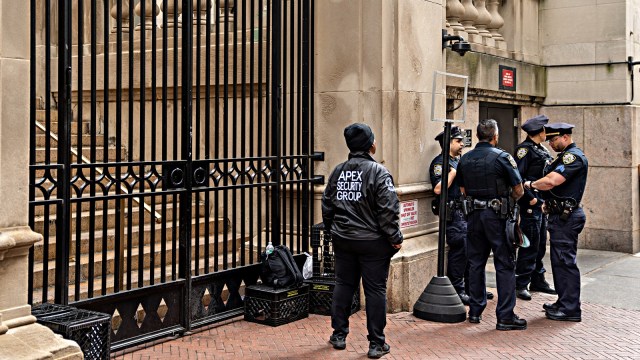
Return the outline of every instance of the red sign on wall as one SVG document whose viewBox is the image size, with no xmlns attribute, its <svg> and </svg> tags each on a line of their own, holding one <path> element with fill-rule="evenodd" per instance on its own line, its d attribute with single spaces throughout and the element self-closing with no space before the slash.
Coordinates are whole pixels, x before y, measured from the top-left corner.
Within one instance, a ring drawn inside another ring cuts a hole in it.
<svg viewBox="0 0 640 360">
<path fill-rule="evenodd" d="M 516 68 L 499 65 L 499 90 L 505 90 L 516 91 Z"/>
</svg>

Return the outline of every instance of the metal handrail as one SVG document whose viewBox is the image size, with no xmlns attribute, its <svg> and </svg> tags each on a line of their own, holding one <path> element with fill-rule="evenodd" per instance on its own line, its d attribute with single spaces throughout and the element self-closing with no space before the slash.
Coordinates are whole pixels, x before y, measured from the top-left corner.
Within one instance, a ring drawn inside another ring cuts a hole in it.
<svg viewBox="0 0 640 360">
<path fill-rule="evenodd" d="M 158 212 L 153 210 L 146 202 L 142 202 L 144 210 L 148 212 L 153 215 L 156 223 L 160 223 L 163 217 Z M 58 136 L 54 133 L 50 131 L 42 124 L 36 120 L 35 123 L 38 128 L 47 133 L 48 133 L 51 138 L 57 142 L 59 141 Z M 91 164 L 90 160 L 83 155 L 79 154 L 77 150 L 73 147 L 70 148 L 72 154 L 81 158 L 83 164 Z M 128 190 L 126 186 L 120 184 L 120 188 L 127 194 L 132 194 Z M 102 168 L 96 167 L 96 171 L 101 175 L 103 174 Z M 140 203 L 140 200 L 137 198 L 133 198 L 133 201 Z"/>
</svg>

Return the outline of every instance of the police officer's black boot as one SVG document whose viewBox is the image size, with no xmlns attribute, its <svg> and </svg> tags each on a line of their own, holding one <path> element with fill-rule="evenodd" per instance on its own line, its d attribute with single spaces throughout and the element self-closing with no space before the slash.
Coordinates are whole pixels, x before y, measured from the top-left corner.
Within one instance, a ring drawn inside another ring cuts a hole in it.
<svg viewBox="0 0 640 360">
<path fill-rule="evenodd" d="M 521 319 L 516 315 L 514 314 L 512 319 L 499 319 L 495 329 L 505 331 L 512 330 L 525 330 L 527 327 L 527 322 L 525 319 Z"/>
<path fill-rule="evenodd" d="M 533 276 L 530 285 L 530 290 L 532 291 L 541 292 L 553 295 L 557 295 L 557 293 L 549 284 L 545 279 L 543 274 L 538 274 L 540 275 Z"/>
<path fill-rule="evenodd" d="M 525 286 L 524 288 L 520 288 L 516 289 L 516 296 L 520 299 L 528 301 L 532 299 L 531 295 Z"/>
</svg>

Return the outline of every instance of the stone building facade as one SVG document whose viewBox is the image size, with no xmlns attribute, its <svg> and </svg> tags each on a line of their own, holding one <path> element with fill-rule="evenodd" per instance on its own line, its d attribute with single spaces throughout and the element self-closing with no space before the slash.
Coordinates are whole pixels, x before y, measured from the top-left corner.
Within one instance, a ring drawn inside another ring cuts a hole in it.
<svg viewBox="0 0 640 360">
<path fill-rule="evenodd" d="M 442 123 L 430 121 L 431 107 L 436 106 L 436 118 L 462 118 L 462 108 L 447 112 L 459 104 L 463 94 L 461 84 L 450 80 L 436 87 L 435 104 L 431 104 L 434 70 L 469 76 L 468 98 L 464 128 L 473 130 L 472 140 L 475 147 L 475 127 L 481 118 L 496 118 L 501 129 L 500 146 L 511 151 L 525 136 L 518 125 L 537 114 L 545 114 L 554 122 L 575 123 L 574 141 L 586 152 L 590 162 L 589 178 L 583 204 L 588 217 L 578 247 L 634 253 L 640 251 L 638 171 L 639 121 L 637 93 L 640 89 L 633 77 L 640 67 L 635 62 L 640 56 L 640 2 L 636 0 L 605 1 L 587 0 L 542 1 L 534 0 L 392 0 L 317 1 L 315 97 L 316 134 L 319 150 L 326 150 L 326 159 L 318 171 L 327 175 L 332 167 L 344 159 L 348 151 L 341 136 L 341 130 L 349 123 L 356 121 L 369 123 L 376 133 L 379 151 L 375 157 L 392 171 L 401 200 L 417 206 L 418 223 L 404 228 L 405 246 L 394 259 L 389 282 L 390 311 L 408 311 L 436 271 L 437 220 L 428 208 L 433 196 L 427 166 L 440 149 L 433 138 L 442 128 Z M 458 35 L 469 41 L 472 50 L 463 56 L 442 47 L 442 29 L 451 35 Z"/>
<path fill-rule="evenodd" d="M 590 159 L 589 179 L 584 200 L 587 223 L 579 247 L 634 253 L 640 251 L 640 197 L 638 175 L 640 160 L 637 149 L 640 144 L 639 87 L 635 78 L 640 58 L 640 0 L 315 0 L 315 68 L 314 89 L 316 151 L 325 151 L 325 162 L 316 163 L 316 173 L 325 175 L 348 154 L 341 133 L 346 125 L 355 121 L 370 123 L 376 134 L 379 151 L 375 157 L 392 171 L 400 198 L 413 212 L 404 230 L 406 243 L 393 261 L 389 284 L 389 311 L 409 310 L 436 270 L 437 220 L 428 206 L 433 196 L 426 166 L 440 150 L 433 138 L 442 128 L 442 124 L 431 120 L 431 108 L 435 105 L 437 117 L 462 118 L 462 109 L 457 109 L 463 94 L 460 82 L 449 80 L 432 90 L 435 70 L 470 76 L 464 128 L 472 130 L 472 147 L 477 121 L 491 116 L 499 120 L 502 145 L 508 151 L 525 136 L 517 125 L 537 114 L 546 114 L 552 120 L 576 124 L 574 138 Z M 29 27 L 24 15 L 29 13 L 29 2 L 4 1 L 0 7 L 0 59 L 0 200 L 0 283 L 3 287 L 0 303 L 0 357 L 18 358 L 15 351 L 22 351 L 25 358 L 81 358 L 78 347 L 62 341 L 34 323 L 27 300 L 27 249 L 42 237 L 28 228 L 28 195 L 29 81 L 22 81 L 29 72 Z M 442 46 L 443 29 L 447 34 L 461 36 L 471 44 L 472 51 L 462 56 Z M 33 349 L 22 345 L 36 333 L 40 334 L 40 349 Z M 320 198 L 323 186 L 315 187 L 316 200 Z M 101 9 L 96 18 L 103 19 Z"/>
</svg>

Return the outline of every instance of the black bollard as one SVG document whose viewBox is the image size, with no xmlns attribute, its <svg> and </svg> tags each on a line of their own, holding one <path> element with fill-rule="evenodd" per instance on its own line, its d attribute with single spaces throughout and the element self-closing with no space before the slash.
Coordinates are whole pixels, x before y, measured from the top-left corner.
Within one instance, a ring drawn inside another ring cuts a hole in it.
<svg viewBox="0 0 640 360">
<path fill-rule="evenodd" d="M 421 319 L 437 322 L 454 323 L 465 321 L 467 312 L 450 280 L 445 275 L 444 264 L 446 226 L 447 196 L 448 188 L 449 158 L 451 131 L 452 125 L 450 121 L 446 121 L 443 139 L 443 148 L 442 152 L 443 160 L 440 201 L 439 218 L 439 226 L 437 276 L 434 276 L 414 305 L 413 315 Z"/>
</svg>

